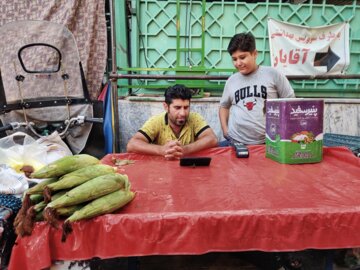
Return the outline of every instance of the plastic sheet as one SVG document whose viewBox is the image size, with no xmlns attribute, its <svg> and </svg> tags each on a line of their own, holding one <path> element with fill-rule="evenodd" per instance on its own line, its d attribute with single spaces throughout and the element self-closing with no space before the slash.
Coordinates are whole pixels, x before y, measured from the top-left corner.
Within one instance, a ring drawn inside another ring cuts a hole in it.
<svg viewBox="0 0 360 270">
<path fill-rule="evenodd" d="M 166 161 L 161 157 L 130 154 L 115 154 L 104 157 L 103 162 L 111 165 L 114 158 L 135 160 L 134 164 L 119 167 L 119 172 L 127 174 L 137 195 L 133 201 L 115 214 L 110 214 L 73 224 L 74 230 L 65 243 L 61 242 L 61 230 L 56 230 L 43 223 L 37 224 L 31 237 L 19 238 L 13 250 L 9 269 L 37 269 L 50 267 L 52 260 L 75 260 L 96 257 L 107 258 L 121 256 L 129 256 L 183 254 L 201 254 L 213 251 L 235 251 L 254 250 L 275 251 L 298 250 L 309 248 L 328 249 L 360 246 L 360 160 L 344 147 L 324 148 L 324 159 L 321 163 L 294 165 L 281 164 L 265 158 L 265 145 L 249 147 L 250 155 L 249 159 L 237 159 L 232 148 L 216 148 L 198 153 L 197 156 L 212 156 L 210 167 L 179 167 L 179 161 Z"/>
</svg>

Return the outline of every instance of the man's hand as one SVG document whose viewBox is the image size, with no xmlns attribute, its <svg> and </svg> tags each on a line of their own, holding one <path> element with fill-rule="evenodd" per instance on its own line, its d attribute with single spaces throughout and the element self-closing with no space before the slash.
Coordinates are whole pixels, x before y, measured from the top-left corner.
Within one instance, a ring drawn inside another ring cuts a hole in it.
<svg viewBox="0 0 360 270">
<path fill-rule="evenodd" d="M 176 140 L 175 140 L 167 142 L 165 145 L 162 146 L 165 159 L 169 160 L 178 159 L 182 157 L 183 155 L 183 150 L 182 146 L 180 142 Z"/>
<path fill-rule="evenodd" d="M 184 154 L 184 149 L 181 143 L 177 140 L 168 141 L 165 145 L 159 145 L 151 144 L 143 134 L 138 131 L 129 141 L 127 145 L 127 151 L 129 152 L 145 154 L 156 155 L 164 156 L 166 160 L 180 159 Z"/>
</svg>

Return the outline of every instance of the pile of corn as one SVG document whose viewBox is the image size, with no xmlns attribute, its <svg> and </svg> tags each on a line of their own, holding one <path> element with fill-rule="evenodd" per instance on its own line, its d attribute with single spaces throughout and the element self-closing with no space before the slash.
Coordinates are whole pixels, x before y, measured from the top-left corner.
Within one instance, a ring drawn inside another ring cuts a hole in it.
<svg viewBox="0 0 360 270">
<path fill-rule="evenodd" d="M 98 159 L 89 155 L 81 154 L 62 158 L 50 164 L 31 174 L 31 178 L 46 179 L 28 190 L 24 197 L 22 207 L 15 218 L 14 225 L 16 233 L 21 236 L 30 235 L 36 221 L 40 221 L 44 220 L 57 229 L 59 217 L 67 217 L 63 225 L 63 236 L 62 241 L 65 241 L 68 233 L 72 231 L 71 224 L 73 222 L 113 212 L 127 204 L 133 199 L 135 194 L 130 191 L 130 184 L 127 176 L 116 173 L 116 169 L 108 165 L 100 164 Z"/>
</svg>

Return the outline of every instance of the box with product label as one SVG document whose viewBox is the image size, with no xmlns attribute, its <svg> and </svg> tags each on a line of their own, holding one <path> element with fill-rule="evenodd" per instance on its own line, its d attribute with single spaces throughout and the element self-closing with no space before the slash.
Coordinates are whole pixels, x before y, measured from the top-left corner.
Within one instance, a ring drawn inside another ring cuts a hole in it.
<svg viewBox="0 0 360 270">
<path fill-rule="evenodd" d="M 312 163 L 321 162 L 323 154 L 323 125 L 324 101 L 319 99 L 312 99 L 290 98 L 288 99 L 270 99 L 266 101 L 266 157 L 282 163 L 291 164 Z"/>
</svg>

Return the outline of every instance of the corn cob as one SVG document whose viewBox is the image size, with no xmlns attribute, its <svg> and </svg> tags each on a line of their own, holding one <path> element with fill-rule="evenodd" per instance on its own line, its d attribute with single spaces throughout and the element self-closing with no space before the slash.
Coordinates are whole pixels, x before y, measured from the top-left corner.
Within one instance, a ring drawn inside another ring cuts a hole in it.
<svg viewBox="0 0 360 270">
<path fill-rule="evenodd" d="M 14 220 L 13 225 L 15 228 L 19 226 L 22 226 L 23 221 L 26 219 L 27 213 L 30 207 L 31 207 L 35 204 L 40 202 L 43 198 L 42 194 L 36 194 L 24 193 L 24 195 L 21 208 L 17 214 Z M 51 180 L 54 180 L 52 179 L 48 179 L 33 187 L 35 191 L 38 190 L 42 190 L 42 188 L 37 186 L 44 183 L 45 184 Z"/>
<path fill-rule="evenodd" d="M 134 197 L 135 193 L 128 190 L 124 190 L 122 189 L 98 198 L 94 200 L 77 211 L 68 218 L 66 220 L 63 225 L 62 242 L 66 241 L 67 235 L 72 232 L 71 223 L 77 221 L 90 218 L 104 214 L 110 213 L 122 207 L 131 201 Z"/>
<path fill-rule="evenodd" d="M 43 210 L 46 206 L 47 205 L 45 201 L 42 201 L 37 204 L 33 206 L 33 208 L 35 212 L 39 212 Z"/>
<path fill-rule="evenodd" d="M 74 205 L 76 206 L 71 206 L 67 208 L 61 208 L 57 209 L 57 212 L 59 216 L 68 216 L 72 215 L 75 211 L 79 210 L 83 205 Z M 37 211 L 37 213 L 35 217 L 35 222 L 42 221 L 46 220 L 45 219 L 43 213 L 44 215 L 44 209 L 40 210 L 42 211 Z M 55 195 L 60 194 L 58 193 L 54 195 L 53 195 L 52 199 Z M 42 203 L 44 203 L 44 207 L 46 206 L 45 202 Z M 36 207 L 36 206 L 37 205 L 33 206 Z M 35 210 L 37 210 L 36 208 Z"/>
<path fill-rule="evenodd" d="M 31 197 L 30 198 L 31 204 L 36 204 L 42 201 L 43 201 L 43 195 L 41 194 L 33 194 L 29 196 Z"/>
<path fill-rule="evenodd" d="M 115 173 L 116 169 L 116 168 L 103 164 L 98 164 L 94 165 L 79 169 L 63 176 L 58 181 L 47 186 L 51 191 L 55 191 L 59 190 L 72 188 L 81 184 L 89 180 L 102 175 L 113 173 Z"/>
<path fill-rule="evenodd" d="M 46 202 L 43 201 L 39 203 L 33 206 L 32 206 L 27 210 L 26 215 L 22 221 L 18 226 L 16 230 L 20 236 L 31 235 L 35 223 L 39 218 L 43 219 L 43 210 L 46 206 Z M 66 191 L 63 191 L 53 195 L 51 199 L 55 199 L 58 198 L 66 193 Z M 54 224 L 56 221 L 56 225 L 52 225 L 57 228 L 57 221 L 55 218 Z"/>
<path fill-rule="evenodd" d="M 33 208 L 36 212 L 40 212 L 41 211 L 46 207 L 47 203 L 48 202 L 42 201 L 37 204 L 33 206 L 35 207 Z M 65 191 L 61 191 L 57 193 L 56 193 L 52 196 L 51 197 L 51 201 L 53 201 L 62 196 L 67 192 Z"/>
<path fill-rule="evenodd" d="M 115 173 L 100 176 L 92 179 L 72 189 L 64 195 L 48 204 L 47 208 L 57 208 L 79 204 L 83 202 L 89 201 L 123 188 L 128 180 L 127 176 Z"/>
<path fill-rule="evenodd" d="M 59 216 L 64 216 L 68 217 L 70 216 L 77 211 L 81 209 L 81 208 L 85 206 L 85 204 L 79 204 L 75 205 L 66 207 L 58 208 L 56 210 L 56 214 Z"/>
<path fill-rule="evenodd" d="M 43 191 L 46 185 L 56 182 L 59 179 L 55 178 L 51 178 L 44 180 L 26 191 L 26 194 L 41 194 Z"/>
<path fill-rule="evenodd" d="M 47 203 L 46 201 L 43 201 L 29 208 L 24 219 L 23 225 L 24 229 L 23 230 L 28 233 L 25 234 L 31 234 L 32 230 L 34 226 L 34 222 L 36 222 L 38 217 L 39 217 L 38 214 L 41 213 L 41 218 L 43 219 L 45 218 L 44 213 L 45 215 L 44 208 L 46 207 Z M 63 195 L 68 191 L 66 189 L 55 194 L 51 197 L 51 200 L 55 200 Z M 57 223 L 56 221 L 52 222 L 48 221 L 50 224 Z"/>
<path fill-rule="evenodd" d="M 93 165 L 99 163 L 98 159 L 92 156 L 85 154 L 78 154 L 80 155 L 67 156 L 59 159 L 51 163 L 32 173 L 31 176 L 33 178 L 40 178 L 40 179 L 44 178 L 59 177 L 66 174 L 87 166 Z"/>
<path fill-rule="evenodd" d="M 35 222 L 43 221 L 44 219 L 43 214 L 43 210 L 39 212 L 38 212 L 35 217 Z"/>
<path fill-rule="evenodd" d="M 66 194 L 66 192 L 70 191 L 68 190 L 63 190 L 61 191 L 60 191 L 56 193 L 51 196 L 51 201 L 53 201 L 57 199 Z"/>
<path fill-rule="evenodd" d="M 47 221 L 49 225 L 57 229 L 58 227 L 58 220 L 59 216 L 66 216 L 66 217 L 70 216 L 76 211 L 81 209 L 85 204 L 79 204 L 77 205 L 63 207 L 51 210 L 47 209 L 43 212 L 43 216 L 46 221 Z"/>
<path fill-rule="evenodd" d="M 30 206 L 29 201 L 30 196 L 28 193 L 25 197 L 23 204 L 23 208 L 19 212 L 15 219 L 14 224 L 15 232 L 19 235 L 21 236 L 30 235 L 32 231 L 34 226 L 34 222 L 36 222 L 39 217 L 42 217 L 42 212 L 45 207 L 46 207 L 47 203 L 44 201 L 37 203 L 36 205 Z M 60 197 L 66 193 L 66 191 L 62 191 L 57 193 L 52 196 L 52 200 L 56 200 L 55 199 Z M 28 206 L 24 206 L 26 204 Z M 38 214 L 41 213 L 41 215 Z"/>
<path fill-rule="evenodd" d="M 100 215 L 110 213 L 122 207 L 128 203 L 134 198 L 135 194 L 134 192 L 128 191 L 122 189 L 103 196 L 98 198 L 87 204 L 82 208 L 70 216 L 65 222 L 73 222 L 78 220 L 91 218 Z"/>
<path fill-rule="evenodd" d="M 27 193 L 24 193 L 24 196 L 22 200 L 22 205 L 15 218 L 13 223 L 13 227 L 17 230 L 14 231 L 18 234 L 23 235 L 23 228 L 22 230 L 24 220 L 27 218 L 27 213 L 29 209 L 29 208 L 33 207 L 33 205 L 39 202 L 39 200 L 43 198 L 44 197 L 40 194 L 33 194 L 31 195 Z"/>
</svg>

